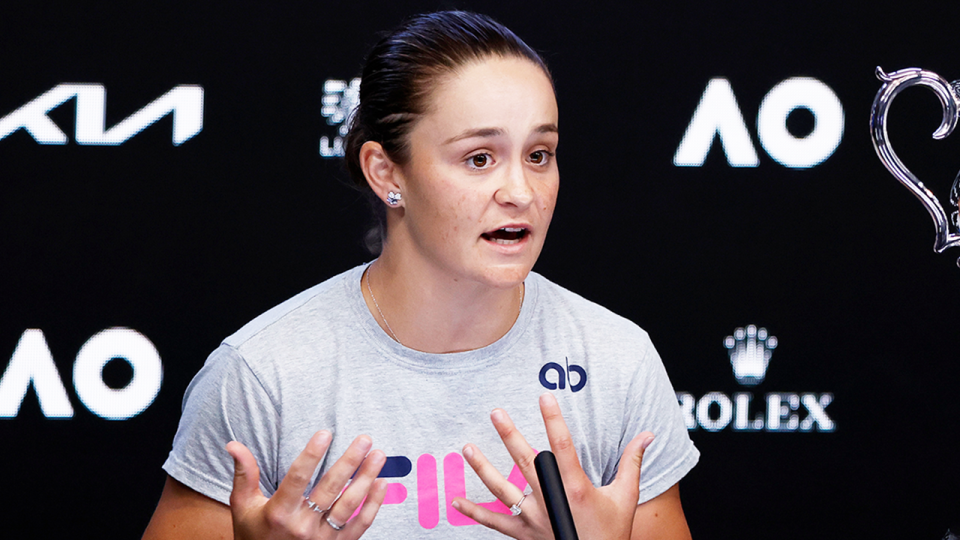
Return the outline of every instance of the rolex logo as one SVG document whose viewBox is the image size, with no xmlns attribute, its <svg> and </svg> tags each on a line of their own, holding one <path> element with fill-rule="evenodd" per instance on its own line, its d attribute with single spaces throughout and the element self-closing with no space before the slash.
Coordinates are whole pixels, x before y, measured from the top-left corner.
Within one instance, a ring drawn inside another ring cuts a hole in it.
<svg viewBox="0 0 960 540">
<path fill-rule="evenodd" d="M 745 328 L 740 327 L 735 330 L 733 334 L 725 338 L 724 344 L 727 349 L 736 379 L 743 385 L 752 386 L 760 384 L 764 379 L 773 351 L 777 345 L 777 337 L 768 334 L 765 328 L 758 328 L 754 325 L 749 325 Z"/>
<path fill-rule="evenodd" d="M 688 392 L 677 392 L 677 397 L 688 430 L 704 429 L 709 432 L 717 432 L 729 428 L 735 432 L 836 432 L 836 424 L 826 409 L 835 400 L 832 392 L 807 392 L 771 391 L 759 396 L 742 389 L 731 394 L 716 390 L 708 392 L 698 397 Z M 778 340 L 764 328 L 753 325 L 738 328 L 723 340 L 737 381 L 742 385 L 755 386 L 763 382 L 773 351 L 778 345 Z"/>
</svg>

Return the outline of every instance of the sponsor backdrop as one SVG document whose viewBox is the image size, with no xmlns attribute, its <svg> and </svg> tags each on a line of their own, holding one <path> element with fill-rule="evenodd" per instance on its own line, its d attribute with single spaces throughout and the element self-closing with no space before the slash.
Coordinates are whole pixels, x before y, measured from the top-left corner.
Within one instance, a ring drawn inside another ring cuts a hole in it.
<svg viewBox="0 0 960 540">
<path fill-rule="evenodd" d="M 956 250 L 935 254 L 933 222 L 918 201 L 886 172 L 871 147 L 868 123 L 871 104 L 880 84 L 873 71 L 920 67 L 960 79 L 956 1 L 916 4 L 681 3 L 670 6 L 595 2 L 411 2 L 350 2 L 114 5 L 66 3 L 8 5 L 0 19 L 0 398 L 4 538 L 136 538 L 148 521 L 165 479 L 161 467 L 176 428 L 183 390 L 218 341 L 261 312 L 317 282 L 369 259 L 361 241 L 369 220 L 363 200 L 342 182 L 340 128 L 356 97 L 358 66 L 376 34 L 415 12 L 457 6 L 495 15 L 545 54 L 555 75 L 561 114 L 561 194 L 553 227 L 537 271 L 645 327 L 661 352 L 702 460 L 681 487 L 693 535 L 711 538 L 937 538 L 960 526 L 960 400 L 960 270 Z M 935 142 L 930 136 L 942 117 L 937 99 L 928 90 L 908 89 L 890 112 L 890 136 L 900 156 L 945 203 L 960 160 L 960 135 Z M 577 384 L 573 366 L 556 365 L 543 384 Z"/>
</svg>

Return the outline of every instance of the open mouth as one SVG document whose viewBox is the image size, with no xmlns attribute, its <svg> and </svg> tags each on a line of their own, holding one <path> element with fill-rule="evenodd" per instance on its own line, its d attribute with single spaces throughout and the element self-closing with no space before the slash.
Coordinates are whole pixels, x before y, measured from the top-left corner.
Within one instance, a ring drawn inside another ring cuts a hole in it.
<svg viewBox="0 0 960 540">
<path fill-rule="evenodd" d="M 523 228 L 507 227 L 484 233 L 480 236 L 486 240 L 503 245 L 509 245 L 519 243 L 528 233 L 527 229 Z"/>
</svg>

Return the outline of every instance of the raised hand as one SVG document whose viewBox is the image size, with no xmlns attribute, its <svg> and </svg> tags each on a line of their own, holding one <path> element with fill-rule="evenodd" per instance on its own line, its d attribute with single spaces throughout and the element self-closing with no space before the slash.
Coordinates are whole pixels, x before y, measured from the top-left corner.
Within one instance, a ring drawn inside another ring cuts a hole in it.
<svg viewBox="0 0 960 540">
<path fill-rule="evenodd" d="M 646 432 L 639 434 L 627 445 L 621 458 L 617 475 L 611 484 L 598 488 L 593 485 L 581 467 L 573 442 L 556 400 L 552 394 L 546 393 L 540 397 L 540 406 L 550 446 L 556 458 L 579 537 L 585 540 L 626 540 L 630 538 L 639 496 L 640 470 L 644 451 L 653 440 L 653 434 Z M 505 411 L 496 408 L 491 415 L 493 423 L 508 451 L 532 489 L 532 493 L 525 495 L 516 486 L 505 479 L 489 462 L 474 444 L 464 446 L 463 455 L 492 493 L 508 507 L 515 507 L 520 500 L 519 515 L 508 515 L 494 512 L 462 498 L 457 498 L 453 503 L 454 508 L 483 525 L 515 538 L 523 540 L 553 540 L 554 536 L 544 504 L 534 463 L 536 453 L 519 432 Z"/>
<path fill-rule="evenodd" d="M 385 496 L 387 481 L 376 478 L 387 458 L 381 450 L 370 451 L 372 444 L 369 437 L 361 436 L 354 440 L 346 451 L 324 475 L 306 499 L 303 494 L 316 468 L 330 444 L 332 437 L 329 431 L 319 431 L 313 436 L 293 463 L 272 498 L 265 497 L 259 487 L 259 468 L 253 455 L 243 444 L 234 441 L 227 444 L 227 450 L 235 460 L 234 483 L 230 501 L 235 539 L 267 540 L 278 539 L 324 539 L 353 540 L 360 537 L 372 523 Z M 359 507 L 359 514 L 350 519 Z"/>
</svg>

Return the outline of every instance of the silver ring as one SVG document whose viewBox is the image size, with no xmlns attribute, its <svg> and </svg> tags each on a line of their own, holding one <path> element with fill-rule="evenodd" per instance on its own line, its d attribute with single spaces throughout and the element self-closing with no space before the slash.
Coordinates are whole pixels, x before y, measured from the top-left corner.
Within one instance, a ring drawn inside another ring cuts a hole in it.
<svg viewBox="0 0 960 540">
<path fill-rule="evenodd" d="M 322 509 L 321 509 L 318 504 L 314 502 L 307 497 L 304 497 L 308 507 L 309 508 L 313 511 L 322 514 L 326 511 Z"/>
<path fill-rule="evenodd" d="M 326 521 L 335 531 L 340 531 L 344 528 L 345 524 L 344 523 L 343 525 L 335 523 L 328 515 L 324 517 Z"/>
<path fill-rule="evenodd" d="M 519 516 L 522 512 L 521 505 L 524 501 L 526 496 L 524 493 L 521 497 L 517 503 L 510 507 L 511 514 L 515 517 Z"/>
</svg>

